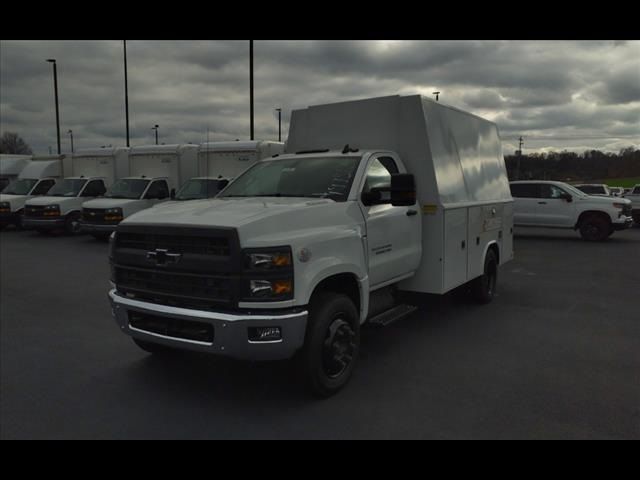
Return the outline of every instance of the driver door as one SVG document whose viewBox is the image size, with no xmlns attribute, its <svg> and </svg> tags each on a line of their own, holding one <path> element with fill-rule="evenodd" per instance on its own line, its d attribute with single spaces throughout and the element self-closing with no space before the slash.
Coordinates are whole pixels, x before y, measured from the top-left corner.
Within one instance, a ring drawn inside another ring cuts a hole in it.
<svg viewBox="0 0 640 480">
<path fill-rule="evenodd" d="M 388 154 L 374 156 L 369 160 L 364 180 L 360 190 L 359 203 L 364 215 L 366 226 L 366 241 L 370 284 L 372 288 L 390 280 L 412 273 L 417 269 L 421 255 L 421 218 L 417 204 L 411 207 L 390 205 L 391 174 L 400 173 L 398 160 Z M 380 198 L 372 204 L 364 204 L 362 193 L 380 192 Z"/>
</svg>

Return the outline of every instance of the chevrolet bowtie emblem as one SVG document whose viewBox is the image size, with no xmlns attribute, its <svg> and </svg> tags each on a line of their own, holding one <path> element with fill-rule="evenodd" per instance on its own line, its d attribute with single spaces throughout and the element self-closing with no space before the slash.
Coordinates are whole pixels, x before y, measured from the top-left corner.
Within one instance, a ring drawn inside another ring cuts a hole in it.
<svg viewBox="0 0 640 480">
<path fill-rule="evenodd" d="M 175 253 L 169 253 L 167 249 L 156 249 L 155 251 L 151 251 L 147 252 L 146 258 L 151 261 L 155 261 L 157 266 L 165 266 L 171 263 L 176 264 L 180 259 L 183 254 Z"/>
</svg>

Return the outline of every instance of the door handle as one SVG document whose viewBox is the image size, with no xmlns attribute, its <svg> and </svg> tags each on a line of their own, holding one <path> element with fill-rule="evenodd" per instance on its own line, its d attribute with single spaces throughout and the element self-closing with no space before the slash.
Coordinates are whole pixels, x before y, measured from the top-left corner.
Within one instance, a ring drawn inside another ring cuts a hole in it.
<svg viewBox="0 0 640 480">
<path fill-rule="evenodd" d="M 547 202 L 543 201 L 539 202 L 537 203 L 539 204 L 547 204 Z"/>
<path fill-rule="evenodd" d="M 417 214 L 418 212 L 415 210 L 411 209 L 406 212 L 407 217 L 408 216 L 413 216 Z"/>
</svg>

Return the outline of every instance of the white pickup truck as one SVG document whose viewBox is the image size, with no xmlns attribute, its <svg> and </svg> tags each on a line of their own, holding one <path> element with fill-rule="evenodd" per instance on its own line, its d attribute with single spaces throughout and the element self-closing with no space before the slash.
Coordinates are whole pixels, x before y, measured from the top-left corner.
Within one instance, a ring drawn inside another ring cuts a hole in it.
<svg viewBox="0 0 640 480">
<path fill-rule="evenodd" d="M 166 203 L 125 218 L 110 240 L 111 288 L 109 295 L 116 324 L 141 348 L 151 353 L 187 349 L 244 359 L 265 360 L 295 357 L 305 382 L 316 395 L 329 396 L 345 385 L 354 369 L 360 346 L 360 325 L 366 322 L 385 325 L 412 313 L 421 293 L 442 294 L 467 284 L 478 302 L 487 303 L 495 296 L 498 267 L 512 258 L 512 201 L 497 127 L 489 121 L 417 95 L 387 97 L 311 107 L 293 112 L 286 153 L 262 160 L 234 179 L 215 199 Z"/>
<path fill-rule="evenodd" d="M 591 196 L 566 183 L 554 181 L 531 181 L 515 181 L 510 183 L 511 193 L 514 199 L 514 225 L 525 227 L 537 227 L 560 228 L 578 230 L 583 239 L 590 241 L 603 241 L 615 231 L 628 228 L 632 225 L 631 210 L 631 202 L 623 198 L 598 196 Z"/>
<path fill-rule="evenodd" d="M 636 184 L 633 188 L 630 193 L 625 194 L 623 197 L 631 202 L 631 206 L 632 210 L 631 214 L 636 224 L 640 225 L 640 184 Z"/>
</svg>

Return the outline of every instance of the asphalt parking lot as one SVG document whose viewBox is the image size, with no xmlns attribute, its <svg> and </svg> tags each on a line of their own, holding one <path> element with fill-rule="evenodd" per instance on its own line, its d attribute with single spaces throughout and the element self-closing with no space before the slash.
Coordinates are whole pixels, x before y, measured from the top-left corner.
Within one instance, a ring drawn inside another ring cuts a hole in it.
<svg viewBox="0 0 640 480">
<path fill-rule="evenodd" d="M 4 231 L 0 233 L 0 439 L 114 439 L 135 438 L 254 439 L 258 438 L 381 439 L 536 438 L 601 439 L 640 438 L 640 227 L 614 234 L 606 243 L 585 243 L 573 232 L 536 229 L 516 230 L 515 259 L 500 269 L 497 299 L 487 307 L 461 301 L 454 295 L 429 298 L 416 314 L 386 328 L 363 330 L 361 359 L 350 384 L 336 396 L 326 400 L 313 400 L 294 384 L 288 363 L 244 363 L 192 354 L 178 354 L 169 359 L 152 357 L 136 347 L 113 323 L 107 299 L 108 281 L 107 245 L 89 237 L 43 236 L 33 232 Z"/>
</svg>

